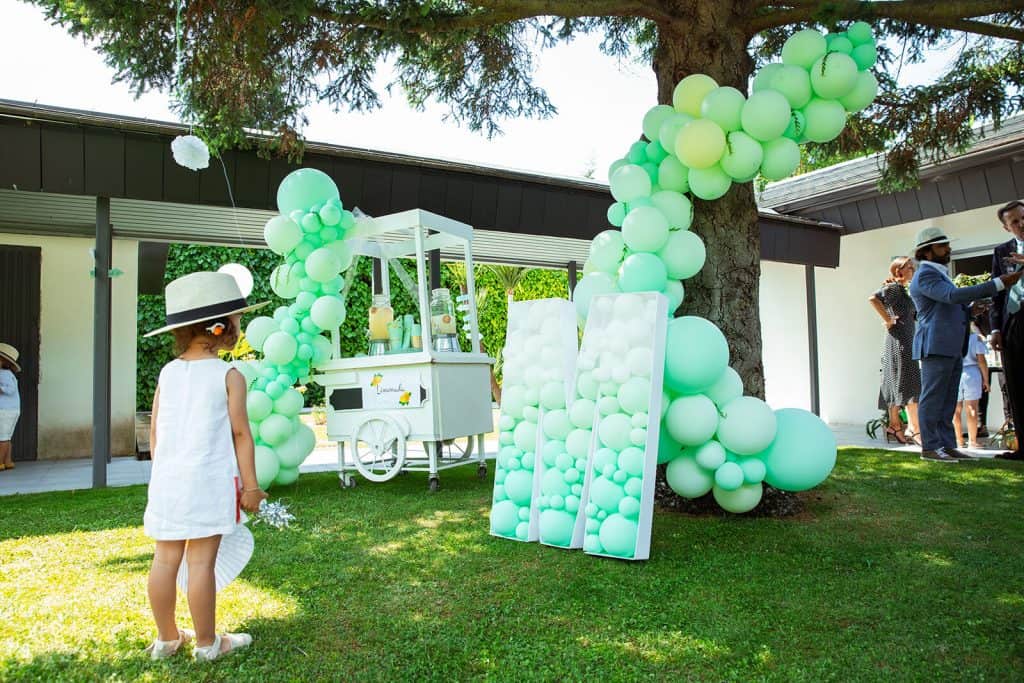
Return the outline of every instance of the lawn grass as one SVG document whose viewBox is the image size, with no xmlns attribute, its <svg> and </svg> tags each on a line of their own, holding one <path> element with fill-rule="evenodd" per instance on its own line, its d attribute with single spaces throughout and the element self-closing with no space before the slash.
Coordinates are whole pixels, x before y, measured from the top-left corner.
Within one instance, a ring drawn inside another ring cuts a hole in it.
<svg viewBox="0 0 1024 683">
<path fill-rule="evenodd" d="M 186 656 L 152 664 L 141 653 L 154 634 L 144 588 L 152 545 L 141 532 L 145 487 L 0 498 L 0 680 L 68 681 L 457 680 L 777 680 L 781 681 L 1020 680 L 1024 677 L 1024 589 L 1022 579 L 1024 465 L 995 461 L 948 465 L 920 462 L 914 455 L 844 448 L 832 478 L 806 496 L 808 512 L 793 520 L 655 514 L 651 561 L 630 563 L 491 538 L 486 524 L 492 482 L 479 482 L 470 466 L 442 474 L 443 490 L 429 495 L 422 473 L 341 492 L 332 473 L 305 476 L 281 494 L 300 518 L 292 529 L 277 531 L 256 526 L 257 550 L 246 572 L 220 595 L 219 626 L 253 633 L 254 648 L 212 664 L 196 665 Z M 181 600 L 181 623 L 190 624 Z"/>
</svg>

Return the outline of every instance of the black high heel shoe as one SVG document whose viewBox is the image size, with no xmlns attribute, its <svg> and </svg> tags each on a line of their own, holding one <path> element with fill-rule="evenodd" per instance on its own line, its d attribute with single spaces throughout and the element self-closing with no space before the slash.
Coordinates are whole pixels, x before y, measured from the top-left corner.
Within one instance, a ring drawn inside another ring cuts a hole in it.
<svg viewBox="0 0 1024 683">
<path fill-rule="evenodd" d="M 894 427 L 888 427 L 885 432 L 886 442 L 888 443 L 893 440 L 901 444 L 906 445 L 908 442 L 903 432 L 902 428 L 898 429 Z"/>
</svg>

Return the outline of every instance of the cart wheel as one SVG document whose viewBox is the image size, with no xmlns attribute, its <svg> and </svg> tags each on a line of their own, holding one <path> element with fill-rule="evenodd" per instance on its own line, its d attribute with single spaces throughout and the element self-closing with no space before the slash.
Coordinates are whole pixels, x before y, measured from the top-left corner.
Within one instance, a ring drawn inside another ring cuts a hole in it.
<svg viewBox="0 0 1024 683">
<path fill-rule="evenodd" d="M 350 474 L 344 473 L 339 475 L 339 485 L 341 489 L 351 489 L 356 487 L 357 483 L 355 477 Z"/>
<path fill-rule="evenodd" d="M 353 430 L 350 440 L 351 456 L 355 467 L 364 477 L 373 482 L 383 482 L 392 478 L 400 472 L 404 464 L 406 456 L 406 444 L 404 431 L 395 419 L 388 414 L 369 416 Z"/>
<path fill-rule="evenodd" d="M 431 477 L 429 480 L 429 488 L 431 492 L 435 492 L 439 489 L 440 485 L 439 478 L 435 477 Z"/>
<path fill-rule="evenodd" d="M 477 476 L 481 479 L 485 479 L 488 473 L 488 469 L 486 465 L 480 465 L 477 470 Z"/>
</svg>

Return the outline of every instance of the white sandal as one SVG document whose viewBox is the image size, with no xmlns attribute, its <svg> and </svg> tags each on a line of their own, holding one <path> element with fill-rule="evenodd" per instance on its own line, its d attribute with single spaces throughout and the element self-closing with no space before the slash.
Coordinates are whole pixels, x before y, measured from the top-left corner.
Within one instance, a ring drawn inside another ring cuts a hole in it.
<svg viewBox="0 0 1024 683">
<path fill-rule="evenodd" d="M 192 641 L 194 637 L 194 632 L 190 630 L 178 628 L 179 638 L 175 640 L 162 641 L 158 639 L 145 649 L 145 652 L 149 653 L 151 660 L 156 660 L 168 658 L 176 654 L 182 646 Z"/>
<path fill-rule="evenodd" d="M 193 651 L 193 658 L 197 661 L 212 661 L 235 650 L 247 647 L 251 644 L 253 639 L 250 634 L 244 633 L 226 633 L 222 635 L 215 634 L 214 642 L 208 646 L 196 646 Z M 221 649 L 223 640 L 226 640 L 229 646 L 225 651 Z"/>
</svg>

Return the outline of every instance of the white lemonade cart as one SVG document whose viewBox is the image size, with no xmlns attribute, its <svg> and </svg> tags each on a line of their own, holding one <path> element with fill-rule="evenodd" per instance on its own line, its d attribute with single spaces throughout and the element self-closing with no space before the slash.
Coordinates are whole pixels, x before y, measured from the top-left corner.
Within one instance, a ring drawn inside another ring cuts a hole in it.
<svg viewBox="0 0 1024 683">
<path fill-rule="evenodd" d="M 422 350 L 341 359 L 336 331 L 332 359 L 317 366 L 314 379 L 325 388 L 328 438 L 337 442 L 340 486 L 355 487 L 354 471 L 374 482 L 384 482 L 405 471 L 429 471 L 429 490 L 438 490 L 440 470 L 476 462 L 480 477 L 487 475 L 483 437 L 493 429 L 489 375 L 493 360 L 480 351 L 471 247 L 472 227 L 423 210 L 413 210 L 359 221 L 351 233 L 353 253 L 379 261 L 382 293 L 390 298 L 389 275 L 393 269 L 417 302 L 422 329 Z M 465 262 L 470 352 L 436 350 L 431 333 L 431 312 L 425 267 L 425 254 L 432 250 L 460 247 Z M 397 259 L 411 257 L 416 261 L 415 283 Z M 422 442 L 423 448 L 409 448 L 410 442 Z M 350 310 L 348 315 L 359 315 L 360 311 Z"/>
</svg>

